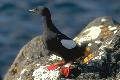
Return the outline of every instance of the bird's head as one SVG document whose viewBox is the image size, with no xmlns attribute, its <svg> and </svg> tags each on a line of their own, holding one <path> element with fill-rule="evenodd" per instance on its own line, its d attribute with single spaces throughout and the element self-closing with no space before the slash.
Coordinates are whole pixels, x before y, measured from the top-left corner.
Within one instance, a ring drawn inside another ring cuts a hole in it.
<svg viewBox="0 0 120 80">
<path fill-rule="evenodd" d="M 31 9 L 28 11 L 33 12 L 37 14 L 41 14 L 43 16 L 50 16 L 50 12 L 48 8 L 43 6 L 38 6 L 37 8 Z"/>
</svg>

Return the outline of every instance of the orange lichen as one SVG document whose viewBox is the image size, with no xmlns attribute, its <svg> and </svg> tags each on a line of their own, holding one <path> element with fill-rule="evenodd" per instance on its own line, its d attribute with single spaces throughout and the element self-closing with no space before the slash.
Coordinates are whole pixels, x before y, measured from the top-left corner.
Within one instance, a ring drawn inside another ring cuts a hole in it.
<svg viewBox="0 0 120 80">
<path fill-rule="evenodd" d="M 93 57 L 94 59 L 94 54 L 92 53 L 90 54 L 86 57 L 84 58 L 83 63 L 88 63 Z"/>
<path fill-rule="evenodd" d="M 12 70 L 11 69 L 11 74 L 14 75 L 19 72 L 18 64 L 15 64 L 15 68 L 14 66 Z"/>
<path fill-rule="evenodd" d="M 103 26 L 105 27 L 101 27 L 101 34 L 100 34 L 103 39 L 105 39 L 111 36 L 112 34 L 113 36 L 113 32 L 109 30 L 107 26 Z"/>
<path fill-rule="evenodd" d="M 92 53 L 92 49 L 90 47 L 86 47 L 85 54 L 85 56 L 83 60 L 83 63 L 88 63 L 93 57 L 94 59 L 94 54 Z"/>
</svg>

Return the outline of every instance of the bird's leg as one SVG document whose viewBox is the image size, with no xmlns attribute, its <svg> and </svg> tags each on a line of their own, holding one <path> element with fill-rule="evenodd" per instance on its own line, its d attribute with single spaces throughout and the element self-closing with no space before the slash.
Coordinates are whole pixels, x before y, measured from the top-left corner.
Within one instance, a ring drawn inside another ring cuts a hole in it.
<svg viewBox="0 0 120 80">
<path fill-rule="evenodd" d="M 61 66 L 63 67 L 60 68 L 60 72 L 66 77 L 68 77 L 72 68 L 72 66 L 71 68 L 72 62 L 69 62 L 65 64 L 65 61 L 62 61 L 58 62 L 49 66 L 47 66 L 47 69 L 50 70 L 54 70 Z"/>
<path fill-rule="evenodd" d="M 60 68 L 61 73 L 66 77 L 68 77 L 70 73 L 72 62 L 68 62 L 70 63 L 66 63 L 62 68 Z"/>
<path fill-rule="evenodd" d="M 60 66 L 64 65 L 65 61 L 61 61 L 59 62 L 58 62 L 49 66 L 47 66 L 47 69 L 50 70 L 54 70 L 58 68 Z"/>
</svg>

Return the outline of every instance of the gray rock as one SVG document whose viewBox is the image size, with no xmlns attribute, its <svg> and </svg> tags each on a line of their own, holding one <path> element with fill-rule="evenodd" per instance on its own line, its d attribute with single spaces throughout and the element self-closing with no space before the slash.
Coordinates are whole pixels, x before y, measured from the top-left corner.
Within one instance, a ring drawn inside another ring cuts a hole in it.
<svg viewBox="0 0 120 80">
<path fill-rule="evenodd" d="M 104 16 L 106 17 L 100 17 L 94 20 L 89 24 L 88 25 L 74 40 L 79 44 L 87 42 L 88 44 L 88 48 L 90 48 L 90 53 L 92 53 L 95 57 L 82 69 L 83 71 L 84 76 L 81 74 L 79 75 L 78 80 L 81 79 L 97 79 L 95 80 L 102 79 L 109 79 L 107 80 L 115 79 L 119 80 L 120 79 L 120 75 L 118 74 L 120 71 L 120 63 L 119 65 L 120 57 L 120 50 L 119 52 L 120 44 L 120 36 L 119 38 L 120 32 L 120 25 L 113 22 L 112 18 L 110 17 Z"/>
<path fill-rule="evenodd" d="M 63 77 L 51 79 L 54 80 L 58 79 L 65 80 L 87 80 L 96 79 L 94 80 L 103 79 L 109 80 L 114 79 L 119 80 L 120 78 L 120 35 L 120 25 L 113 22 L 111 17 L 101 17 L 92 21 L 78 36 L 74 38 L 75 42 L 81 45 L 81 43 L 88 43 L 88 47 L 86 48 L 87 50 L 85 58 L 81 61 L 77 63 L 73 64 L 78 67 L 74 69 L 73 70 L 70 74 L 72 75 L 68 77 L 67 78 Z M 43 66 L 52 64 L 52 63 L 56 62 L 60 59 L 59 57 L 55 60 L 54 61 L 50 61 L 50 57 L 53 52 L 51 52 L 48 50 L 47 49 L 45 41 L 42 40 L 42 36 L 37 36 L 29 42 L 22 48 L 18 54 L 18 55 L 15 60 L 6 74 L 4 78 L 4 80 L 36 80 L 35 77 L 36 76 L 37 76 L 36 78 L 40 78 L 40 73 L 39 69 L 42 68 L 43 70 Z M 81 72 L 82 73 L 77 72 L 78 70 L 79 67 Z M 59 75 L 56 70 L 56 76 L 57 74 Z M 36 75 L 34 75 L 34 74 L 36 70 Z M 93 54 L 90 56 L 89 54 Z M 89 57 L 87 57 L 88 55 L 89 55 Z M 71 78 L 73 79 L 68 79 Z M 42 79 L 37 79 L 40 80 Z M 44 78 L 43 80 L 45 80 Z"/>
</svg>

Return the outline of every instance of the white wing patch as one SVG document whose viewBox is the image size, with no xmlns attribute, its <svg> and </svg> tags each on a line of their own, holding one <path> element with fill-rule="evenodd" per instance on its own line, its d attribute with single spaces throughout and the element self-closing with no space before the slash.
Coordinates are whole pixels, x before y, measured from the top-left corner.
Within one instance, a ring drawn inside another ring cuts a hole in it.
<svg viewBox="0 0 120 80">
<path fill-rule="evenodd" d="M 62 45 L 68 49 L 71 49 L 75 47 L 76 45 L 76 43 L 75 42 L 71 40 L 67 40 L 63 39 L 64 40 L 61 40 Z"/>
</svg>

